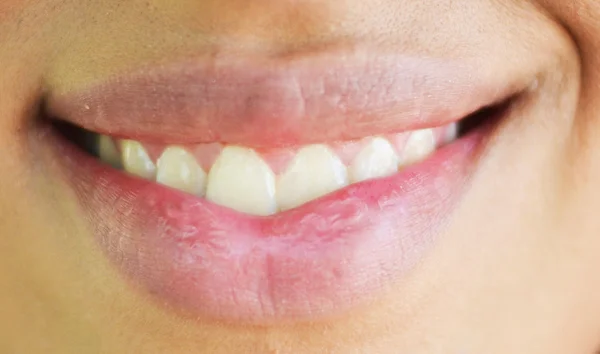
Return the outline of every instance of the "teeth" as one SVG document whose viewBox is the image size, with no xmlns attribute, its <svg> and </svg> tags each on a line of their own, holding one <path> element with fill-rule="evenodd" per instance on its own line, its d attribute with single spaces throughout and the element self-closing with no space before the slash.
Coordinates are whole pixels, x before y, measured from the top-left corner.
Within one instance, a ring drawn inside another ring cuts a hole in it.
<svg viewBox="0 0 600 354">
<path fill-rule="evenodd" d="M 458 135 L 458 123 L 452 123 L 447 129 L 444 135 L 444 143 L 447 144 L 457 139 Z"/>
<path fill-rule="evenodd" d="M 385 139 L 380 137 L 376 137 L 371 140 L 359 153 L 355 158 L 349 168 L 350 178 L 353 183 L 375 178 L 388 176 L 398 171 L 399 159 L 391 144 Z"/>
<path fill-rule="evenodd" d="M 407 141 L 402 154 L 401 165 L 405 166 L 419 161 L 425 158 L 433 152 L 436 148 L 435 135 L 431 129 L 424 129 L 422 130 L 418 130 L 411 133 Z"/>
<path fill-rule="evenodd" d="M 157 163 L 157 172 L 156 181 L 164 185 L 198 196 L 204 196 L 206 183 L 206 174 L 196 161 L 195 157 L 184 149 L 180 147 L 168 147 L 162 154 Z"/>
<path fill-rule="evenodd" d="M 122 168 L 121 156 L 113 140 L 109 137 L 104 135 L 100 135 L 98 143 L 98 152 L 100 160 L 107 163 L 113 167 L 118 169 Z"/>
<path fill-rule="evenodd" d="M 238 146 L 218 146 L 218 151 L 207 145 L 194 146 L 192 151 L 180 146 L 170 146 L 165 149 L 155 164 L 141 143 L 131 140 L 120 140 L 117 145 L 113 139 L 107 136 L 99 136 L 97 152 L 101 160 L 117 168 L 121 168 L 132 174 L 206 199 L 223 206 L 245 213 L 264 216 L 295 208 L 301 205 L 354 183 L 395 174 L 402 167 L 424 159 L 434 152 L 438 144 L 445 144 L 457 139 L 457 124 L 440 128 L 419 130 L 393 137 L 391 142 L 382 137 L 373 137 L 343 145 L 333 144 L 332 148 L 322 144 L 309 145 L 299 149 L 283 173 L 276 176 L 269 164 L 278 171 L 280 164 L 276 154 L 259 155 L 255 150 Z M 401 153 L 397 154 L 396 144 L 406 141 Z M 202 161 L 202 166 L 212 164 L 208 176 L 198 161 Z M 220 154 L 213 163 L 216 152 Z M 348 168 L 344 162 L 349 162 Z"/>
<path fill-rule="evenodd" d="M 258 215 L 269 215 L 278 211 L 275 196 L 275 175 L 267 164 L 253 150 L 234 146 L 227 146 L 222 151 L 212 167 L 208 176 L 206 198 L 217 204 L 229 207 L 238 211 Z"/>
<path fill-rule="evenodd" d="M 281 210 L 287 210 L 293 208 L 348 185 L 348 174 L 345 166 L 339 158 L 335 155 L 324 145 L 312 145 L 300 149 L 286 171 L 278 178 L 277 185 L 277 202 Z"/>
<path fill-rule="evenodd" d="M 156 168 L 154 164 L 141 144 L 138 142 L 130 140 L 122 140 L 121 145 L 122 159 L 125 170 L 134 175 L 150 180 L 154 180 L 155 176 Z"/>
</svg>

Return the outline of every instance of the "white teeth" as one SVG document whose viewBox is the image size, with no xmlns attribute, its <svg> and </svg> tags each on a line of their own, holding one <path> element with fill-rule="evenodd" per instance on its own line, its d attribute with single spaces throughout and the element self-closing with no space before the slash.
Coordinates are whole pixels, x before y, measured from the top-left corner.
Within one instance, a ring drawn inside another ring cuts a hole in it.
<svg viewBox="0 0 600 354">
<path fill-rule="evenodd" d="M 156 171 L 156 168 L 143 146 L 138 142 L 130 140 L 123 140 L 121 143 L 121 150 L 123 164 L 126 171 L 134 175 L 150 180 L 154 180 Z"/>
<path fill-rule="evenodd" d="M 238 211 L 258 215 L 269 215 L 278 211 L 275 196 L 275 175 L 267 164 L 253 150 L 234 146 L 227 146 L 222 151 L 212 167 L 208 176 L 206 198 L 217 204 L 229 207 Z"/>
<path fill-rule="evenodd" d="M 412 132 L 409 137 L 403 150 L 401 162 L 401 165 L 405 166 L 414 163 L 423 159 L 435 151 L 436 145 L 435 137 L 433 131 L 430 129 L 423 129 Z"/>
<path fill-rule="evenodd" d="M 164 185 L 198 196 L 204 196 L 206 183 L 206 174 L 196 161 L 195 157 L 183 148 L 174 146 L 166 148 L 157 162 L 157 172 L 156 181 Z"/>
<path fill-rule="evenodd" d="M 122 168 L 121 156 L 113 140 L 109 137 L 104 135 L 100 135 L 98 143 L 98 152 L 100 160 L 107 163 L 113 167 L 118 169 Z"/>
<path fill-rule="evenodd" d="M 391 144 L 386 139 L 379 137 L 371 139 L 368 144 L 364 147 L 354 159 L 349 168 L 350 179 L 353 183 L 375 178 L 388 176 L 398 171 L 398 167 L 399 159 Z"/>
<path fill-rule="evenodd" d="M 245 213 L 264 216 L 291 209 L 357 182 L 394 175 L 398 169 L 426 158 L 434 152 L 438 144 L 445 144 L 457 139 L 457 124 L 442 128 L 424 129 L 402 134 L 391 138 L 392 142 L 383 137 L 373 137 L 343 145 L 334 144 L 331 148 L 323 144 L 315 144 L 300 148 L 282 173 L 276 176 L 267 162 L 255 150 L 233 145 L 223 147 L 219 144 L 217 151 L 211 145 L 194 147 L 195 154 L 180 146 L 169 146 L 162 153 L 155 164 L 142 144 L 132 140 L 121 140 L 117 143 L 108 136 L 99 136 L 97 152 L 101 160 L 117 168 L 122 168 L 129 173 L 208 200 L 214 203 Z M 200 166 L 199 160 L 208 163 L 213 159 L 215 153 L 219 153 L 208 174 Z M 265 158 L 276 167 L 281 165 L 277 154 L 265 154 Z M 401 153 L 396 150 L 401 141 L 406 141 Z M 344 161 L 349 159 L 351 163 L 347 167 Z"/>
<path fill-rule="evenodd" d="M 457 139 L 458 135 L 458 123 L 454 123 L 449 126 L 448 127 L 445 133 L 444 138 L 444 144 L 447 144 Z"/>
<path fill-rule="evenodd" d="M 277 183 L 277 202 L 281 210 L 288 210 L 348 185 L 348 175 L 346 167 L 339 158 L 324 145 L 312 145 L 300 149 L 291 163 L 283 174 L 279 176 Z"/>
</svg>

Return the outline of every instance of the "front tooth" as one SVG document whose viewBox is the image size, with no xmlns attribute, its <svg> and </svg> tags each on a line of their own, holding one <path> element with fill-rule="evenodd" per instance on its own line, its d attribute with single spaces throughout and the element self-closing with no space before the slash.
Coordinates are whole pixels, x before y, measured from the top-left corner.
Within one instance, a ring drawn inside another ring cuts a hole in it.
<svg viewBox="0 0 600 354">
<path fill-rule="evenodd" d="M 132 174 L 149 180 L 154 180 L 156 171 L 156 167 L 150 158 L 142 145 L 138 142 L 130 140 L 123 140 L 121 143 L 121 149 L 123 165 L 126 171 Z"/>
<path fill-rule="evenodd" d="M 113 167 L 118 169 L 122 168 L 121 156 L 112 138 L 108 136 L 104 135 L 100 135 L 98 142 L 98 153 L 100 160 L 107 163 Z"/>
<path fill-rule="evenodd" d="M 288 210 L 348 185 L 348 175 L 346 167 L 342 162 L 330 149 L 323 145 L 310 145 L 299 150 L 297 154 L 285 172 L 279 176 L 277 183 L 277 202 L 281 210 Z"/>
<path fill-rule="evenodd" d="M 156 181 L 160 183 L 179 190 L 199 196 L 203 196 L 205 191 L 206 181 L 206 174 L 197 162 L 193 155 L 181 147 L 167 147 L 157 162 L 157 172 Z"/>
<path fill-rule="evenodd" d="M 209 172 L 207 185 L 206 198 L 217 204 L 229 207 L 238 211 L 258 215 L 270 215 L 277 211 L 275 196 L 275 176 L 272 170 L 254 150 L 233 146 L 227 146 L 222 151 Z"/>
<path fill-rule="evenodd" d="M 432 129 L 424 129 L 411 132 L 409 137 L 403 150 L 401 162 L 403 166 L 422 160 L 435 151 L 436 145 L 435 136 Z"/>
<path fill-rule="evenodd" d="M 391 144 L 386 139 L 379 137 L 371 139 L 368 144 L 364 147 L 354 159 L 349 169 L 350 178 L 353 183 L 375 178 L 388 176 L 397 172 L 398 168 L 399 159 Z"/>
</svg>

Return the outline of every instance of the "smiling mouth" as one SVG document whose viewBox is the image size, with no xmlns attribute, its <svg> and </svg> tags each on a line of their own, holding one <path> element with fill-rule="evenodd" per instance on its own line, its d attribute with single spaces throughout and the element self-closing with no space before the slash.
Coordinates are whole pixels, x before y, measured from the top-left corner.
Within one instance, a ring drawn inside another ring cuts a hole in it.
<svg viewBox="0 0 600 354">
<path fill-rule="evenodd" d="M 282 61 L 241 60 L 213 63 L 192 60 L 115 78 L 76 93 L 53 93 L 48 97 L 47 114 L 54 133 L 45 135 L 62 167 L 65 179 L 75 192 L 92 231 L 103 251 L 135 285 L 184 313 L 226 321 L 266 324 L 273 322 L 311 320 L 338 315 L 374 299 L 423 260 L 467 190 L 467 183 L 477 166 L 477 152 L 497 123 L 511 115 L 511 108 L 531 81 L 526 78 L 507 82 L 494 82 L 465 63 L 390 55 L 328 53 Z"/>
<path fill-rule="evenodd" d="M 52 123 L 62 136 L 105 164 L 133 176 L 157 183 L 248 215 L 267 216 L 296 208 L 306 203 L 357 183 L 391 176 L 430 157 L 438 150 L 471 133 L 494 124 L 506 113 L 515 97 L 509 97 L 501 102 L 483 107 L 459 120 L 442 126 L 362 138 L 353 140 L 273 149 L 259 149 L 217 142 L 198 144 L 166 144 L 148 143 L 127 139 L 121 139 L 86 130 L 53 118 Z"/>
</svg>

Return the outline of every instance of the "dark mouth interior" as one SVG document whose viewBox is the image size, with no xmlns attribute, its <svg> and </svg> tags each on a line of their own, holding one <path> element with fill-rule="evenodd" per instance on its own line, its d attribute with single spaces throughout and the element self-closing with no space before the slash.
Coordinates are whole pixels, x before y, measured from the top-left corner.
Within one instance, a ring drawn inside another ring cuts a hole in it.
<svg viewBox="0 0 600 354">
<path fill-rule="evenodd" d="M 66 139 L 77 146 L 96 157 L 99 157 L 97 149 L 99 135 L 95 133 L 82 128 L 60 119 L 50 119 L 52 126 Z"/>
<path fill-rule="evenodd" d="M 506 113 L 514 101 L 514 97 L 511 97 L 499 103 L 486 106 L 476 111 L 459 121 L 458 127 L 459 131 L 457 140 L 484 126 L 493 125 L 497 123 Z M 48 118 L 55 129 L 64 137 L 68 140 L 92 155 L 98 158 L 97 143 L 99 135 L 93 132 L 89 131 L 65 121 L 65 120 L 53 118 Z"/>
<path fill-rule="evenodd" d="M 504 117 L 517 98 L 517 96 L 512 96 L 498 103 L 483 107 L 464 118 L 459 121 L 458 129 L 458 139 L 485 125 L 496 125 L 502 117 Z"/>
</svg>

